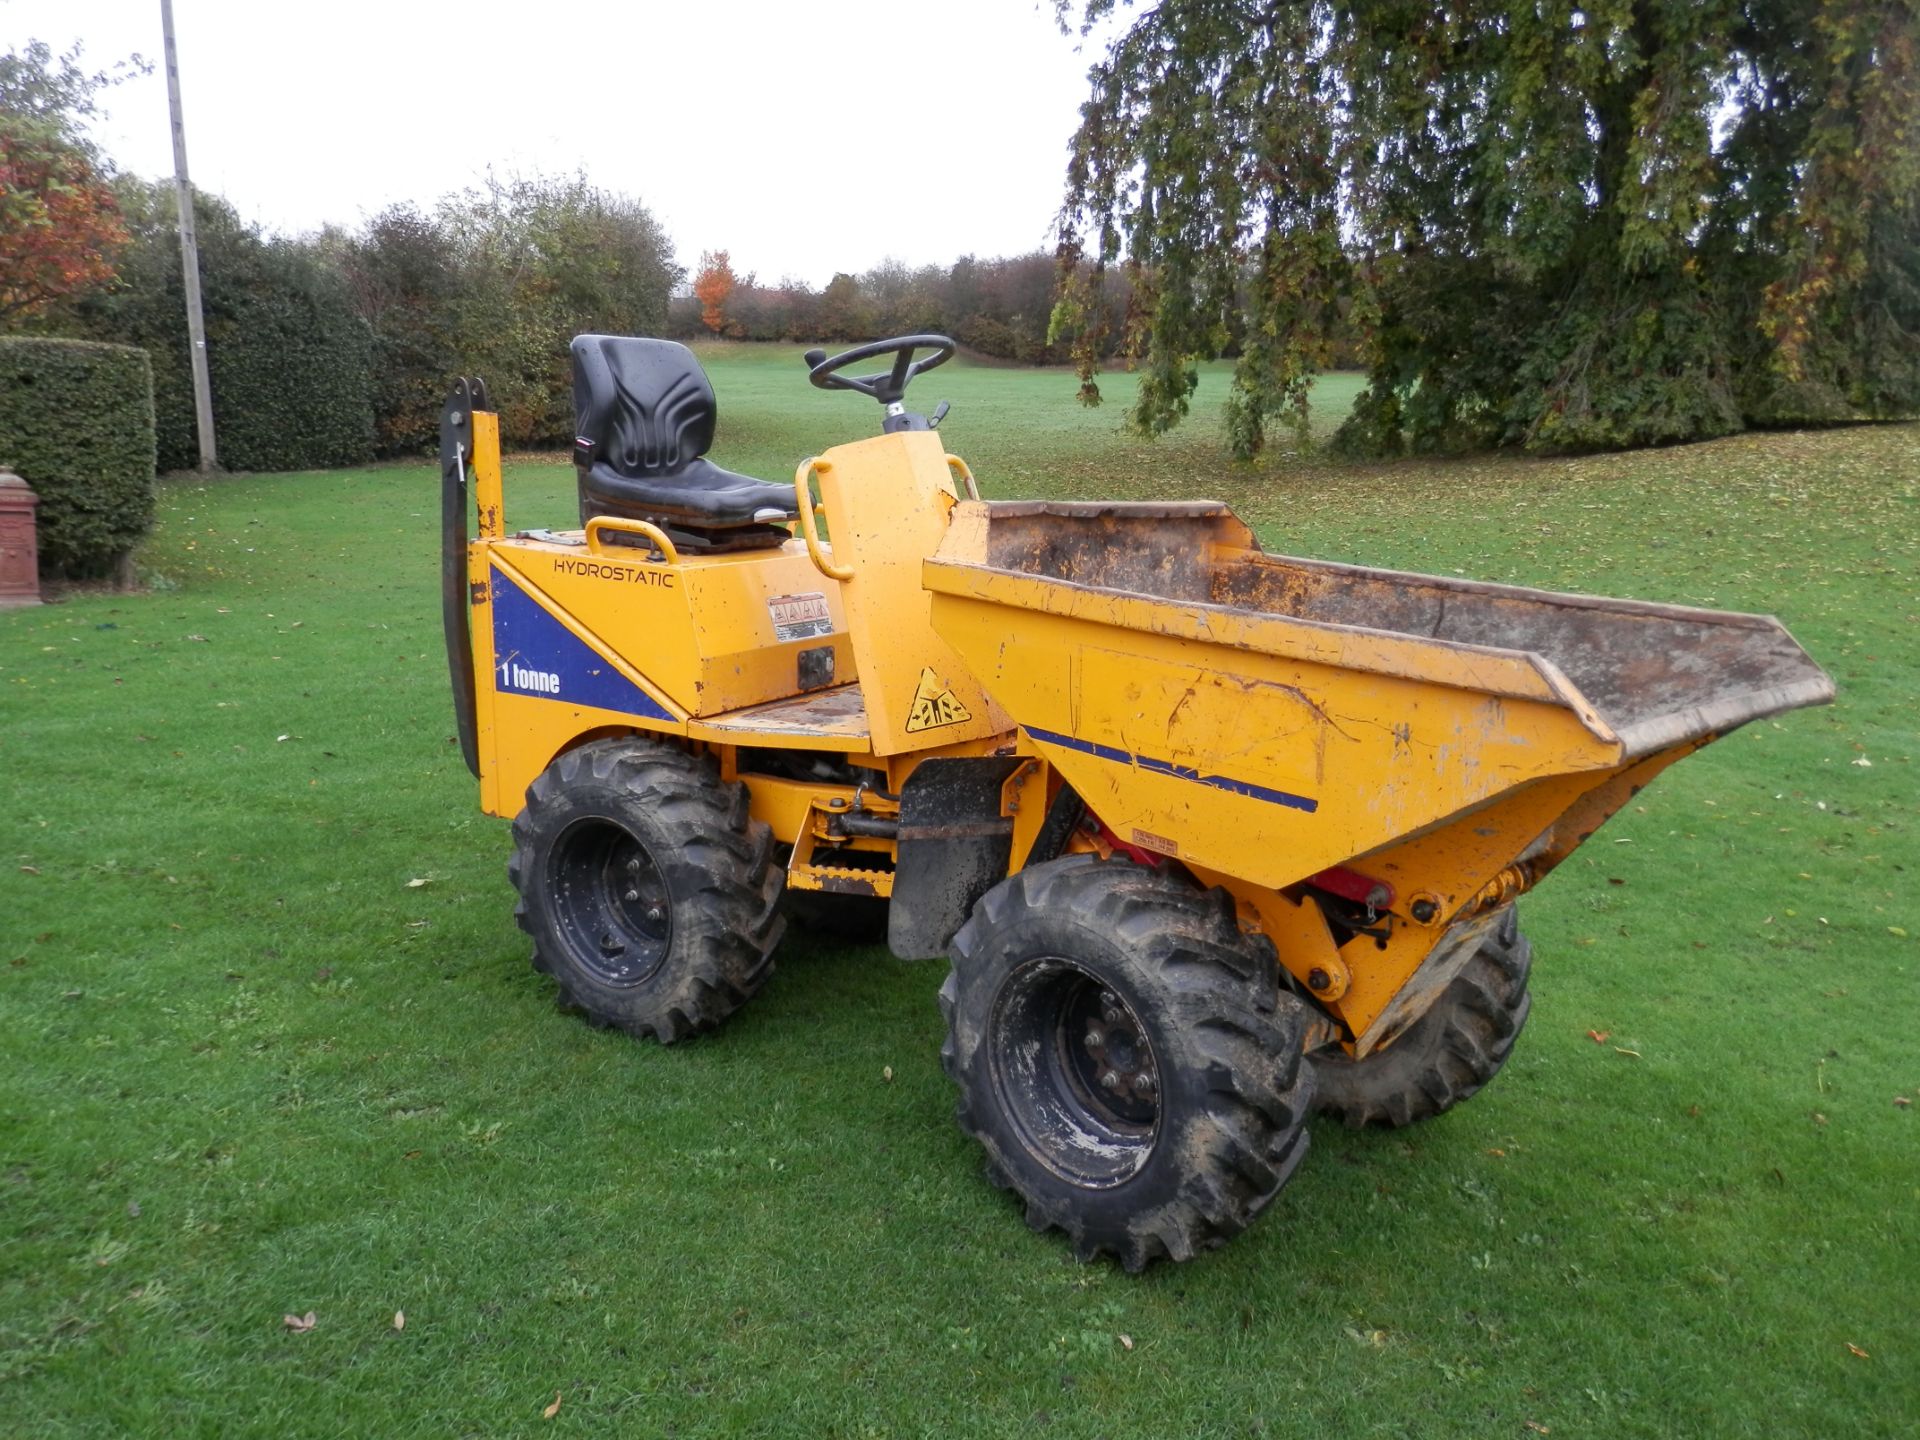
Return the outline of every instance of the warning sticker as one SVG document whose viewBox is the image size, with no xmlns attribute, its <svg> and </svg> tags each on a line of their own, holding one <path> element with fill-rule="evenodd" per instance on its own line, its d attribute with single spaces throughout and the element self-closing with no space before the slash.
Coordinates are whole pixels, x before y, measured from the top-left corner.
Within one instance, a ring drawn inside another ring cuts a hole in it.
<svg viewBox="0 0 1920 1440">
<path fill-rule="evenodd" d="M 949 687 L 943 686 L 930 667 L 923 667 L 905 727 L 906 733 L 914 733 L 970 721 L 972 716 Z"/>
<path fill-rule="evenodd" d="M 777 639 L 782 642 L 819 637 L 831 633 L 832 623 L 826 595 L 819 592 L 770 597 L 767 603 Z"/>
</svg>

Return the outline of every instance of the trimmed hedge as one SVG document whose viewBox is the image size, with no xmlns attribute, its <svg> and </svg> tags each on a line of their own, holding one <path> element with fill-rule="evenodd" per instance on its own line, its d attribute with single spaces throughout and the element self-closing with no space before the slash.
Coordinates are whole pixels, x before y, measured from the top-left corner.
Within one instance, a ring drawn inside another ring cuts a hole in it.
<svg viewBox="0 0 1920 1440">
<path fill-rule="evenodd" d="M 27 337 L 0 337 L 0 461 L 18 472 L 38 493 L 38 549 L 41 574 L 77 579 L 114 576 L 154 521 L 156 446 L 152 369 L 145 351 L 115 344 Z"/>
<path fill-rule="evenodd" d="M 216 438 L 221 466 L 236 471 L 303 470 L 364 463 L 373 453 L 374 428 L 370 330 L 354 313 L 345 283 L 312 243 L 264 238 L 218 198 L 196 193 L 195 209 Z M 122 179 L 116 194 L 133 238 L 121 258 L 119 287 L 90 296 L 76 307 L 75 323 L 91 337 L 141 346 L 153 360 L 160 469 L 188 469 L 199 462 L 173 185 Z"/>
<path fill-rule="evenodd" d="M 203 275 L 209 360 L 220 463 L 229 470 L 272 471 L 319 469 L 361 464 L 372 458 L 374 437 L 371 333 L 353 313 L 344 283 L 301 242 L 232 237 L 216 269 Z"/>
</svg>

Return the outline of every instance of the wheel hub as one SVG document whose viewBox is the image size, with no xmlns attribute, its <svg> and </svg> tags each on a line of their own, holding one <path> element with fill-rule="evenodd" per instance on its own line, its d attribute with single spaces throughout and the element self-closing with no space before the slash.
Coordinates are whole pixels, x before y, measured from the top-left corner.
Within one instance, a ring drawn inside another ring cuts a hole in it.
<svg viewBox="0 0 1920 1440">
<path fill-rule="evenodd" d="M 1119 1185 L 1139 1172 L 1157 1146 L 1162 1119 L 1161 1085 L 1150 1032 L 1124 998 L 1105 978 L 1064 957 L 1042 955 L 1025 962 L 1003 983 L 995 999 L 987 1042 L 1004 1113 L 1018 1126 L 1028 1151 L 1044 1166 L 1075 1184 L 1097 1188 Z"/>
<path fill-rule="evenodd" d="M 554 849 L 554 888 L 556 924 L 583 965 L 608 984 L 633 985 L 646 981 L 665 959 L 672 941 L 671 898 L 662 872 L 639 841 L 622 826 L 601 819 L 576 825 Z"/>
<path fill-rule="evenodd" d="M 1158 1094 L 1158 1079 L 1151 1050 L 1143 1041 L 1131 1013 L 1112 991 L 1102 991 L 1099 996 L 1100 1016 L 1087 1022 L 1083 1038 L 1084 1049 L 1096 1068 L 1095 1081 L 1103 1091 L 1124 1102 L 1152 1101 Z"/>
</svg>

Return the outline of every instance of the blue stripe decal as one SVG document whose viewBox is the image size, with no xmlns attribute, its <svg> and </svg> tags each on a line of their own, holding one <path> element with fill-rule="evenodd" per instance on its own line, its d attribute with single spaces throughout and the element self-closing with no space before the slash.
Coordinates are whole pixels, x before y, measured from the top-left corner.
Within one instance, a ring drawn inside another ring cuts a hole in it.
<svg viewBox="0 0 1920 1440">
<path fill-rule="evenodd" d="M 619 672 L 605 656 L 591 648 L 498 568 L 493 568 L 491 586 L 495 689 L 501 693 L 531 696 L 653 719 L 675 720 L 658 702 Z"/>
<path fill-rule="evenodd" d="M 1317 811 L 1318 800 L 1227 776 L 1204 774 L 1194 768 L 1129 752 L 1123 749 L 1028 725 L 1023 728 L 1036 739 L 1102 759 L 1132 766 L 1151 773 L 1162 774 L 1310 813 Z"/>
</svg>

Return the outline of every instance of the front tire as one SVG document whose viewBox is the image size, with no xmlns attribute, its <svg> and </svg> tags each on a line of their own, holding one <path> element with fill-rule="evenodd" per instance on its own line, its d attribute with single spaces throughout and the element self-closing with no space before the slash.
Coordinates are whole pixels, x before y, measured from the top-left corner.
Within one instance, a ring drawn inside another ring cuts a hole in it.
<svg viewBox="0 0 1920 1440">
<path fill-rule="evenodd" d="M 1438 1116 L 1475 1095 L 1503 1068 L 1530 1013 L 1531 946 L 1517 926 L 1517 912 L 1510 905 L 1472 957 L 1429 1010 L 1386 1048 L 1357 1061 L 1335 1047 L 1314 1053 L 1311 1062 L 1316 1076 L 1316 1108 L 1354 1129 L 1369 1127 L 1398 1128 Z"/>
<path fill-rule="evenodd" d="M 1183 1260 L 1236 1236 L 1278 1195 L 1306 1151 L 1312 1076 L 1301 1055 L 1301 1005 L 1279 988 L 1272 946 L 1241 931 L 1226 893 L 1204 891 L 1182 876 L 1125 862 L 1077 856 L 1036 866 L 1004 881 L 981 900 L 951 945 L 952 970 L 939 997 L 949 1028 L 942 1063 L 960 1089 L 958 1121 L 985 1149 L 989 1179 L 1021 1196 L 1031 1228 L 1065 1230 L 1082 1260 L 1109 1253 L 1133 1272 L 1162 1257 Z"/>
<path fill-rule="evenodd" d="M 534 942 L 533 967 L 558 981 L 560 1000 L 593 1022 L 671 1043 L 718 1024 L 758 991 L 772 971 L 772 953 L 785 927 L 779 912 L 782 880 L 769 827 L 749 818 L 746 788 L 721 782 L 712 761 L 655 741 L 619 737 L 591 742 L 559 756 L 528 789 L 526 805 L 514 822 L 509 878 L 521 896 L 515 918 Z"/>
</svg>

